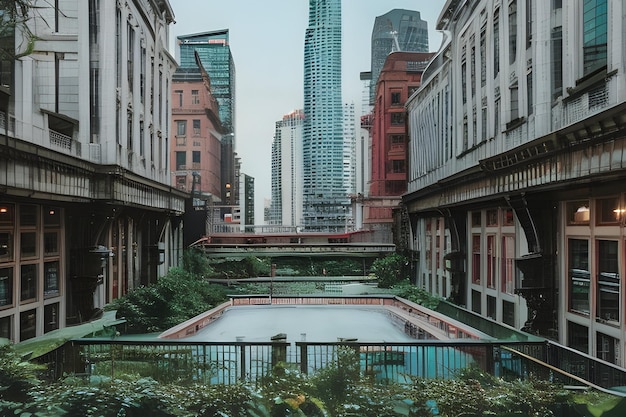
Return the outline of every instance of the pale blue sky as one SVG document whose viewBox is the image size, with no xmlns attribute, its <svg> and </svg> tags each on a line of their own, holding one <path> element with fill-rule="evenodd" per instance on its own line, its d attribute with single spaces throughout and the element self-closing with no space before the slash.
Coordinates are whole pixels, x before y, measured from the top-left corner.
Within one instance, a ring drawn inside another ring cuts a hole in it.
<svg viewBox="0 0 626 417">
<path fill-rule="evenodd" d="M 271 150 L 276 121 L 281 120 L 284 115 L 303 106 L 303 57 L 304 35 L 308 20 L 308 0 L 230 0 L 226 1 L 204 0 L 170 0 L 177 21 L 171 28 L 171 39 L 181 35 L 229 28 L 231 49 L 236 67 L 236 116 L 237 152 L 242 160 L 242 171 L 255 178 L 255 190 L 256 196 L 255 215 L 257 224 L 263 224 L 263 201 L 270 198 Z M 342 5 L 343 48 L 342 52 L 343 90 L 343 102 L 354 102 L 359 114 L 362 95 L 362 83 L 359 78 L 361 72 L 370 70 L 370 41 L 375 18 L 393 9 L 404 9 L 420 11 L 422 20 L 428 22 L 430 51 L 437 51 L 441 42 L 441 35 L 435 31 L 436 22 L 446 0 L 343 0 Z"/>
</svg>

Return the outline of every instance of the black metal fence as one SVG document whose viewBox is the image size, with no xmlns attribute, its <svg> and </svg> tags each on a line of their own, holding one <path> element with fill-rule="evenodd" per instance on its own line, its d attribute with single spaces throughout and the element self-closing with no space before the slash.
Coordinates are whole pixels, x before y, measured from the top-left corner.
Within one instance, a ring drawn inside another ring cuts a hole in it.
<svg viewBox="0 0 626 417">
<path fill-rule="evenodd" d="M 452 378 L 462 369 L 476 367 L 497 377 L 526 379 L 532 377 L 573 385 L 588 385 L 608 389 L 626 385 L 626 373 L 625 369 L 551 342 L 490 342 L 471 340 L 422 340 L 411 343 L 371 343 L 349 342 L 321 343 L 304 341 L 292 343 L 282 341 L 262 342 L 229 342 L 139 341 L 96 339 L 77 339 L 40 358 L 40 362 L 49 363 L 49 377 L 55 379 L 71 374 L 94 378 L 115 378 L 126 373 L 148 377 L 164 382 L 181 382 L 209 384 L 231 384 L 240 381 L 255 383 L 262 377 L 269 374 L 274 366 L 281 363 L 310 375 L 336 361 L 339 349 L 349 347 L 358 352 L 361 370 L 381 382 L 409 382 L 415 378 Z"/>
</svg>

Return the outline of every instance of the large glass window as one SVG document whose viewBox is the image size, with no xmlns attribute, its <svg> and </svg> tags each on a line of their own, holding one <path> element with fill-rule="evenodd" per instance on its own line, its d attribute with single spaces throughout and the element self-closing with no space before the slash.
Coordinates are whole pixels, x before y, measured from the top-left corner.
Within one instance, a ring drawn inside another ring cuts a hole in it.
<svg viewBox="0 0 626 417">
<path fill-rule="evenodd" d="M 607 240 L 597 240 L 597 266 L 598 270 L 597 283 L 597 319 L 603 321 L 616 324 L 620 321 L 620 282 L 618 252 L 618 242 Z"/>
<path fill-rule="evenodd" d="M 21 265 L 20 292 L 20 301 L 23 302 L 35 301 L 37 294 L 37 264 L 31 264 L 27 265 Z"/>
<path fill-rule="evenodd" d="M 496 278 L 496 259 L 497 261 L 496 252 L 496 235 L 488 235 L 487 238 L 487 286 L 490 288 L 495 288 Z"/>
<path fill-rule="evenodd" d="M 510 301 L 503 300 L 502 303 L 502 322 L 510 326 L 515 326 L 515 304 L 512 302 L 508 302 Z"/>
<path fill-rule="evenodd" d="M 481 235 L 475 233 L 472 237 L 472 282 L 476 284 L 480 284 L 481 278 L 480 280 L 481 258 Z"/>
<path fill-rule="evenodd" d="M 46 262 L 44 265 L 44 297 L 53 297 L 58 296 L 60 292 L 59 281 L 59 263 L 55 261 L 56 262 Z"/>
<path fill-rule="evenodd" d="M 481 314 L 482 310 L 481 299 L 482 295 L 480 291 L 472 290 L 472 311 L 476 313 Z"/>
<path fill-rule="evenodd" d="M 607 6 L 607 0 L 584 0 L 583 5 L 583 57 L 584 75 L 589 74 L 597 69 L 607 65 L 607 36 L 608 31 Z"/>
<path fill-rule="evenodd" d="M 46 333 L 59 328 L 59 323 L 58 316 L 59 306 L 58 302 L 53 304 L 49 304 L 44 307 L 44 332 Z"/>
<path fill-rule="evenodd" d="M 22 312 L 20 315 L 20 341 L 22 341 L 36 337 L 36 311 L 37 310 L 33 309 L 28 311 Z"/>
<path fill-rule="evenodd" d="M 588 240 L 584 239 L 569 239 L 568 243 L 569 257 L 568 255 L 569 277 L 569 297 L 570 301 L 569 310 L 578 313 L 588 315 L 590 312 L 590 281 L 589 258 L 589 249 Z"/>
<path fill-rule="evenodd" d="M 13 233 L 6 231 L 0 231 L 0 261 L 9 261 L 13 259 Z"/>
<path fill-rule="evenodd" d="M 619 340 L 603 333 L 597 332 L 596 335 L 596 356 L 600 359 L 615 364 L 620 365 L 619 356 L 617 353 L 620 349 L 619 344 Z"/>
<path fill-rule="evenodd" d="M 20 251 L 21 257 L 25 258 L 30 257 L 35 257 L 38 255 L 37 248 L 37 232 L 24 232 L 19 235 L 21 236 L 20 243 Z"/>
<path fill-rule="evenodd" d="M 510 294 L 514 294 L 515 286 L 514 266 L 515 256 L 515 241 L 514 236 L 506 235 L 502 237 L 501 260 L 501 272 L 502 286 L 501 291 Z"/>
<path fill-rule="evenodd" d="M 0 308 L 11 306 L 13 303 L 13 268 L 0 268 Z"/>
<path fill-rule="evenodd" d="M 11 326 L 13 318 L 13 316 L 6 316 L 8 317 L 4 317 L 0 318 L 0 338 L 3 338 L 11 340 L 12 338 L 12 331 Z"/>
<path fill-rule="evenodd" d="M 585 353 L 589 353 L 589 342 L 588 327 L 572 322 L 568 322 L 567 331 L 568 329 L 568 346 L 572 348 L 580 351 Z"/>
</svg>

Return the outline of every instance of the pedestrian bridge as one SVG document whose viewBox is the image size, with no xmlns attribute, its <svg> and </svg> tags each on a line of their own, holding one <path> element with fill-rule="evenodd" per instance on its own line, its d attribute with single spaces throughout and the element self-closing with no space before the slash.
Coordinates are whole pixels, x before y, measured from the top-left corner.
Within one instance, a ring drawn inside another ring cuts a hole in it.
<svg viewBox="0 0 626 417">
<path fill-rule="evenodd" d="M 360 241 L 352 233 L 342 234 L 317 234 L 313 233 L 301 234 L 268 234 L 264 235 L 252 234 L 234 234 L 214 235 L 203 238 L 189 246 L 202 249 L 207 257 L 218 258 L 222 257 L 237 258 L 244 258 L 248 256 L 283 257 L 346 257 L 373 258 L 382 257 L 395 252 L 395 245 L 391 243 L 376 243 Z"/>
</svg>

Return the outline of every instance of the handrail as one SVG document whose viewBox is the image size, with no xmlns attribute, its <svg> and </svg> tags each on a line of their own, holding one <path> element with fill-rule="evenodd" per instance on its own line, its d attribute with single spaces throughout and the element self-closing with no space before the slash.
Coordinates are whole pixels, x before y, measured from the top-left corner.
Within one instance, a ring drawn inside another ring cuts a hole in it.
<svg viewBox="0 0 626 417">
<path fill-rule="evenodd" d="M 567 377 L 590 387 L 599 391 L 609 394 L 622 397 L 626 397 L 626 393 L 621 392 L 608 389 L 595 384 L 561 369 L 555 366 L 549 364 L 531 356 L 523 353 L 517 350 L 507 346 L 502 345 L 501 348 L 516 354 L 522 357 L 527 360 L 531 361 L 547 368 L 551 370 Z"/>
</svg>

